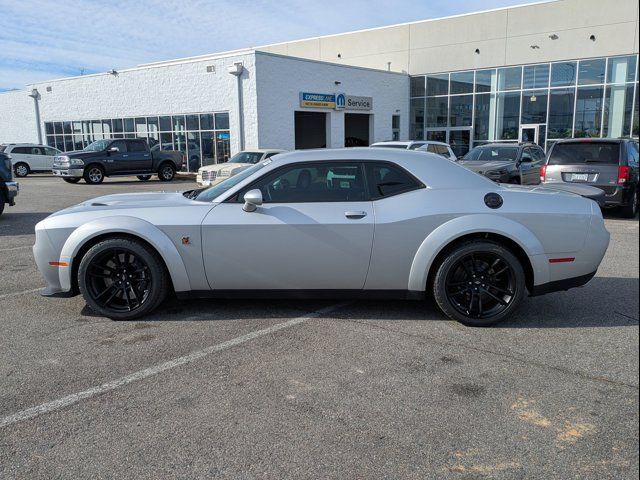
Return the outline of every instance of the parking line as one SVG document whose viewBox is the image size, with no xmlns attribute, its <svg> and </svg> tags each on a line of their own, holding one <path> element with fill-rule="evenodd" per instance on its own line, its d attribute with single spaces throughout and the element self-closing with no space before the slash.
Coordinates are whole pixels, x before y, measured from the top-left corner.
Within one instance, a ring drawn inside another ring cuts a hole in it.
<svg viewBox="0 0 640 480">
<path fill-rule="evenodd" d="M 28 246 L 23 246 L 6 248 L 0 249 L 0 252 L 11 251 L 19 250 L 24 249 L 30 249 L 33 247 L 30 245 L 26 245 Z"/>
<path fill-rule="evenodd" d="M 186 355 L 130 374 L 115 380 L 92 387 L 86 390 L 69 395 L 56 400 L 26 409 L 0 419 L 0 428 L 5 427 L 55 411 L 77 403 L 82 400 L 114 390 L 131 383 L 145 379 L 186 364 L 194 362 L 216 352 L 225 350 L 269 334 L 301 324 L 309 320 L 329 313 L 349 304 L 349 302 L 342 302 L 312 312 L 302 317 L 298 317 L 270 327 L 245 334 L 227 341 L 198 350 Z"/>
<path fill-rule="evenodd" d="M 25 291 L 16 292 L 5 294 L 0 294 L 0 299 L 1 299 L 18 296 L 31 293 L 37 292 L 43 289 L 40 286 L 39 288 L 27 290 Z"/>
</svg>

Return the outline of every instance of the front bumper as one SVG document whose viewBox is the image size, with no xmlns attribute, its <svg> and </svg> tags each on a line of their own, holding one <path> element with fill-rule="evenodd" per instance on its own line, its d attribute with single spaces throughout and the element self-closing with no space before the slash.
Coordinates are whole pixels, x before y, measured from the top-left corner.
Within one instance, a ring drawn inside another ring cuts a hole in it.
<svg viewBox="0 0 640 480">
<path fill-rule="evenodd" d="M 15 205 L 15 199 L 19 192 L 19 184 L 13 181 L 9 181 L 4 183 L 6 196 L 7 196 L 7 201 L 10 206 Z"/>
<path fill-rule="evenodd" d="M 75 178 L 79 178 L 83 177 L 84 172 L 84 168 L 58 168 L 54 167 L 52 171 L 54 176 L 65 177 Z"/>
</svg>

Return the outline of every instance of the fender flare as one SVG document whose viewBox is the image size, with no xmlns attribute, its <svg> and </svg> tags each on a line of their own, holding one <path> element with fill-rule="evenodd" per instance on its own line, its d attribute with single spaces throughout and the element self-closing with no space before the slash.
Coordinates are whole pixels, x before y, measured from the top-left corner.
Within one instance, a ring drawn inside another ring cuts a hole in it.
<svg viewBox="0 0 640 480">
<path fill-rule="evenodd" d="M 62 290 L 71 291 L 71 273 L 74 269 L 73 260 L 83 246 L 92 239 L 105 234 L 125 234 L 140 238 L 150 244 L 162 258 L 169 272 L 175 291 L 179 292 L 191 290 L 189 279 L 184 263 L 177 249 L 168 236 L 154 225 L 144 220 L 128 216 L 115 216 L 101 218 L 85 223 L 74 230 L 65 242 L 60 255 L 61 261 L 68 262 L 70 267 L 59 269 L 59 279 Z"/>
<path fill-rule="evenodd" d="M 414 257 L 411 267 L 408 282 L 408 291 L 422 291 L 426 289 L 429 271 L 437 255 L 448 245 L 457 239 L 470 234 L 479 233 L 490 233 L 500 235 L 510 239 L 520 246 L 529 258 L 534 274 L 534 285 L 548 282 L 549 273 L 543 246 L 538 238 L 528 229 L 523 225 L 507 218 L 493 215 L 479 214 L 463 216 L 455 218 L 441 225 L 430 233 L 421 244 Z"/>
</svg>

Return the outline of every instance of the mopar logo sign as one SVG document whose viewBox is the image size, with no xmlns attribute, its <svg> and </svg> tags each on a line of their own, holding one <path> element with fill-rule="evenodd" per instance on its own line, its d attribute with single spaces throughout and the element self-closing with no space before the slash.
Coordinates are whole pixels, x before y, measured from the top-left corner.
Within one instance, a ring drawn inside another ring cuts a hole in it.
<svg viewBox="0 0 640 480">
<path fill-rule="evenodd" d="M 336 109 L 344 109 L 346 105 L 346 98 L 344 94 L 341 93 L 336 95 Z"/>
</svg>

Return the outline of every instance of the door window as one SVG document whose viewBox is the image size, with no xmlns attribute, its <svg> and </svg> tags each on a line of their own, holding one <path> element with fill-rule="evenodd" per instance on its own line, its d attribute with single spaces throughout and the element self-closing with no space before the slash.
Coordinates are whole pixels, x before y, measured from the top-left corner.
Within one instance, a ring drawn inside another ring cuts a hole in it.
<svg viewBox="0 0 640 480">
<path fill-rule="evenodd" d="M 375 200 L 399 194 L 418 189 L 424 187 L 415 178 L 399 167 L 388 163 L 367 163 L 365 168 L 367 172 L 367 180 L 371 199 Z"/>
<path fill-rule="evenodd" d="M 110 148 L 118 148 L 119 153 L 123 153 L 127 152 L 127 145 L 125 141 L 119 140 L 121 141 L 115 141 L 110 144 Z"/>
<path fill-rule="evenodd" d="M 143 141 L 129 141 L 128 144 L 128 151 L 131 152 L 142 152 L 146 151 L 146 143 Z"/>
<path fill-rule="evenodd" d="M 238 200 L 242 199 L 246 191 L 256 188 L 261 189 L 264 203 L 334 202 L 365 201 L 367 196 L 365 191 L 363 170 L 360 163 L 327 162 L 323 163 L 304 164 L 279 170 L 261 180 L 239 195 Z"/>
<path fill-rule="evenodd" d="M 31 149 L 27 147 L 16 147 L 12 149 L 11 154 L 31 154 Z"/>
<path fill-rule="evenodd" d="M 522 157 L 522 162 L 526 163 L 530 163 L 533 162 L 534 156 L 533 158 L 533 153 L 531 148 L 526 148 L 523 150 Z"/>
<path fill-rule="evenodd" d="M 44 150 L 45 150 L 45 154 L 49 156 L 54 156 L 59 155 L 60 151 L 59 153 L 56 149 L 48 147 L 45 147 Z"/>
<path fill-rule="evenodd" d="M 434 144 L 428 144 L 427 149 L 428 152 L 433 153 L 439 153 L 436 145 Z"/>
<path fill-rule="evenodd" d="M 444 145 L 436 145 L 436 149 L 437 153 L 447 158 L 450 158 L 450 153 L 448 148 Z"/>
</svg>

